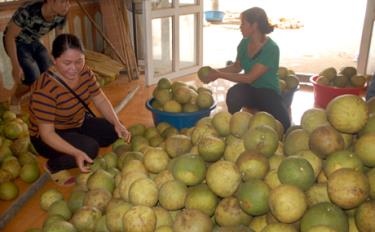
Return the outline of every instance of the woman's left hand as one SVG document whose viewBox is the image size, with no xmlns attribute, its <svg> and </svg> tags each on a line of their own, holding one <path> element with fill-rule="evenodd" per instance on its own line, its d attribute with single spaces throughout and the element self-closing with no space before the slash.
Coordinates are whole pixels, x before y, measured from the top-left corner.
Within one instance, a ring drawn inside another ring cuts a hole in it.
<svg viewBox="0 0 375 232">
<path fill-rule="evenodd" d="M 118 123 L 114 126 L 115 128 L 115 130 L 119 138 L 123 138 L 127 143 L 129 143 L 131 139 L 131 134 L 124 125 L 120 122 Z"/>
<path fill-rule="evenodd" d="M 219 76 L 219 72 L 215 69 L 211 69 L 208 73 L 206 77 L 206 81 L 203 83 L 207 84 L 216 80 L 216 78 L 217 80 Z"/>
</svg>

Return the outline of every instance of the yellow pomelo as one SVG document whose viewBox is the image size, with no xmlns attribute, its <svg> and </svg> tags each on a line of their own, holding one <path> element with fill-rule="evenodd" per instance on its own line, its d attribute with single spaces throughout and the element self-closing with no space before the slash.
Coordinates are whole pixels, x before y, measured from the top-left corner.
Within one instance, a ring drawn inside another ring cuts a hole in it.
<svg viewBox="0 0 375 232">
<path fill-rule="evenodd" d="M 326 109 L 328 120 L 332 126 L 341 132 L 348 133 L 355 133 L 361 130 L 365 125 L 367 121 L 368 117 L 368 108 L 366 103 L 360 96 L 354 95 L 346 94 L 337 97 L 330 101 Z"/>
<path fill-rule="evenodd" d="M 236 162 L 236 164 L 238 167 L 240 171 L 243 182 L 253 178 L 262 179 L 264 178 L 267 173 L 269 169 L 269 163 L 267 158 L 263 155 L 253 151 L 244 151 L 238 158 Z"/>
<path fill-rule="evenodd" d="M 201 156 L 190 154 L 186 154 L 181 156 L 176 159 L 172 168 L 172 173 L 175 179 L 179 180 L 188 186 L 200 184 L 204 179 L 206 174 L 206 168 L 205 163 Z"/>
<path fill-rule="evenodd" d="M 206 184 L 201 184 L 199 185 L 190 187 L 188 191 L 188 193 L 185 200 L 185 208 L 190 209 L 197 209 L 201 211 L 211 217 L 214 213 L 219 200 L 217 196 L 210 190 Z"/>
<path fill-rule="evenodd" d="M 365 201 L 369 194 L 369 185 L 367 177 L 363 173 L 347 168 L 342 168 L 332 173 L 328 178 L 328 192 L 329 196 L 333 203 L 334 203 L 342 208 L 347 209 L 355 208 Z"/>
<path fill-rule="evenodd" d="M 219 160 L 209 166 L 207 172 L 206 177 L 206 181 L 211 190 L 217 195 L 221 197 L 228 197 L 232 195 L 237 189 L 241 181 L 241 177 L 240 172 L 237 166 L 232 162 L 223 160 Z"/>
<path fill-rule="evenodd" d="M 355 215 L 355 222 L 358 228 L 358 231 L 375 231 L 375 219 L 374 221 L 375 215 L 375 201 L 371 200 L 363 203 L 358 208 Z"/>
<path fill-rule="evenodd" d="M 320 108 L 311 108 L 303 113 L 301 120 L 301 125 L 303 129 L 309 133 L 310 133 L 315 129 L 320 126 L 323 126 L 329 124 L 325 110 Z"/>
<path fill-rule="evenodd" d="M 375 149 L 375 133 L 370 133 L 362 136 L 357 140 L 354 146 L 354 153 L 360 158 L 364 165 L 368 166 L 369 167 L 375 167 L 375 155 L 374 157 Z"/>
<path fill-rule="evenodd" d="M 328 195 L 327 184 L 328 183 L 315 183 L 314 185 L 309 188 L 306 192 L 306 196 L 308 207 L 310 207 L 316 204 L 323 202 L 331 202 L 331 201 Z"/>
<path fill-rule="evenodd" d="M 230 130 L 232 134 L 233 135 L 240 138 L 247 131 L 249 127 L 249 123 L 252 116 L 253 115 L 245 111 L 240 111 L 233 114 L 230 121 Z"/>
<path fill-rule="evenodd" d="M 151 207 L 143 206 L 133 206 L 123 217 L 123 221 L 124 231 L 141 232 L 152 232 L 155 230 L 156 222 L 156 217 L 154 212 Z"/>
<path fill-rule="evenodd" d="M 341 135 L 337 130 L 332 127 L 328 125 L 326 126 L 321 126 L 317 128 L 310 134 L 309 143 L 310 149 L 317 155 L 321 158 L 324 159 L 330 154 L 336 151 L 342 150 L 345 146 L 344 141 Z"/>
<path fill-rule="evenodd" d="M 259 152 L 267 157 L 271 157 L 274 154 L 278 147 L 278 135 L 274 129 L 269 126 L 265 125 L 259 125 L 259 126 L 252 128 L 251 128 L 245 133 L 243 137 L 245 148 L 247 150 L 254 150 Z"/>
<path fill-rule="evenodd" d="M 231 226 L 248 225 L 252 218 L 252 217 L 243 211 L 240 206 L 239 201 L 237 198 L 233 197 L 229 197 L 221 200 L 217 206 L 215 212 L 215 220 L 218 225 L 223 226 Z"/>
<path fill-rule="evenodd" d="M 284 144 L 283 149 L 284 147 L 284 155 L 289 156 L 293 155 L 298 152 L 301 151 L 309 149 L 309 136 L 308 132 L 303 129 L 296 129 L 291 132 L 285 137 Z"/>
<path fill-rule="evenodd" d="M 271 223 L 273 224 L 269 224 L 261 231 L 264 232 L 297 232 L 297 231 L 293 226 L 289 224 L 277 223 Z"/>
<path fill-rule="evenodd" d="M 334 172 L 339 169 L 344 168 L 350 168 L 356 171 L 363 172 L 363 164 L 362 162 L 352 151 L 348 150 L 342 150 L 333 153 L 329 155 L 324 164 L 324 168 L 323 169 L 325 173 L 328 177 Z"/>
<path fill-rule="evenodd" d="M 293 223 L 297 221 L 302 217 L 304 213 L 307 208 L 307 204 L 306 199 L 304 192 L 297 187 L 290 185 L 285 185 L 283 184 L 273 189 L 272 188 L 269 198 L 269 204 L 272 215 L 279 221 L 283 223 Z"/>
</svg>

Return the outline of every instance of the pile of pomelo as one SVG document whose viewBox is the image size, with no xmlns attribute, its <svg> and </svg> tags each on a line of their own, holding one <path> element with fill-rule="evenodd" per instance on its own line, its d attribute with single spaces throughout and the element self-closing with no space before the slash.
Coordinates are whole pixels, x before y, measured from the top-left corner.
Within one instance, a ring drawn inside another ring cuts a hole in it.
<svg viewBox="0 0 375 232">
<path fill-rule="evenodd" d="M 298 87 L 299 83 L 299 81 L 294 71 L 286 67 L 280 66 L 277 73 L 279 78 L 279 82 L 281 91 L 283 93 L 293 90 L 294 90 Z"/>
<path fill-rule="evenodd" d="M 97 158 L 89 173 L 78 175 L 76 188 L 66 200 L 57 190 L 49 190 L 41 195 L 41 207 L 49 213 L 43 225 L 43 231 L 81 231 L 158 231 L 190 232 L 237 231 L 325 232 L 375 231 L 375 117 L 365 102 L 359 96 L 343 95 L 331 101 L 326 110 L 313 108 L 304 113 L 300 125 L 295 125 L 284 132 L 280 123 L 268 113 L 260 112 L 253 114 L 246 112 L 238 112 L 232 115 L 227 112 L 220 112 L 202 119 L 192 128 L 178 130 L 165 123 L 148 128 L 139 123 L 128 128 L 134 137 L 129 145 L 120 139 L 112 145 L 113 151 Z"/>
<path fill-rule="evenodd" d="M 27 183 L 31 183 L 37 180 L 40 174 L 39 170 L 39 166 L 35 156 L 35 153 L 30 141 L 27 123 L 27 118 L 18 117 L 13 112 L 9 111 L 5 105 L 1 105 L 0 108 L 0 200 L 11 200 L 17 197 L 19 191 L 15 181 L 18 177 L 23 181 Z"/>
<path fill-rule="evenodd" d="M 320 72 L 316 82 L 322 85 L 335 87 L 342 88 L 357 88 L 364 87 L 364 86 L 367 81 L 367 77 L 358 73 L 356 68 L 351 66 L 344 66 L 346 67 L 342 67 L 338 72 L 334 67 L 329 67 Z"/>
<path fill-rule="evenodd" d="M 180 81 L 176 81 L 172 82 L 166 78 L 161 78 L 158 82 L 156 87 L 153 92 L 154 99 L 152 100 L 151 105 L 154 109 L 161 111 L 176 113 L 185 112 L 196 112 L 201 110 L 210 108 L 214 103 L 214 101 L 211 90 L 207 88 L 201 87 L 196 88 L 196 87 Z"/>
</svg>

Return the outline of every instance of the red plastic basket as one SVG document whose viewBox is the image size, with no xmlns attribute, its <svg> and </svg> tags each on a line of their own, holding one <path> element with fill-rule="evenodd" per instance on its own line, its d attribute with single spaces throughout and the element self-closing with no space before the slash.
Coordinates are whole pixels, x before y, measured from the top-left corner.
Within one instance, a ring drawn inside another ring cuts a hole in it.
<svg viewBox="0 0 375 232">
<path fill-rule="evenodd" d="M 322 85 L 316 82 L 317 77 L 319 76 L 315 75 L 311 77 L 310 76 L 310 81 L 313 85 L 314 95 L 314 102 L 316 107 L 325 108 L 331 100 L 338 96 L 346 94 L 361 95 L 365 92 L 367 86 L 363 87 L 355 87 L 343 88 L 328 86 Z"/>
</svg>

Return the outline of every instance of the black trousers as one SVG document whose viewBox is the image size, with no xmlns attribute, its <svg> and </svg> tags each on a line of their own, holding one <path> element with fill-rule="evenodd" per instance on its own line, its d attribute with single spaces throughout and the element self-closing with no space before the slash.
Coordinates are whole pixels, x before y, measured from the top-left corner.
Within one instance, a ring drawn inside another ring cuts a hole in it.
<svg viewBox="0 0 375 232">
<path fill-rule="evenodd" d="M 290 120 L 289 116 L 288 111 L 283 104 L 281 95 L 275 92 L 274 90 L 266 88 L 255 88 L 248 84 L 239 83 L 229 88 L 226 98 L 226 102 L 228 109 L 228 111 L 232 114 L 241 110 L 242 107 L 248 107 L 260 111 L 264 111 L 272 115 L 281 122 L 285 130 L 290 127 Z"/>
<path fill-rule="evenodd" d="M 78 149 L 86 153 L 90 158 L 94 159 L 98 154 L 99 148 L 111 145 L 118 137 L 112 124 L 103 118 L 86 117 L 83 124 L 80 128 L 76 128 L 64 130 L 56 130 L 56 133 L 73 146 Z M 56 172 L 61 170 L 73 168 L 77 167 L 74 157 L 56 150 L 45 143 L 43 141 L 40 137 L 31 137 L 31 141 L 37 152 L 42 156 L 48 159 L 47 164 L 51 172 Z"/>
</svg>

